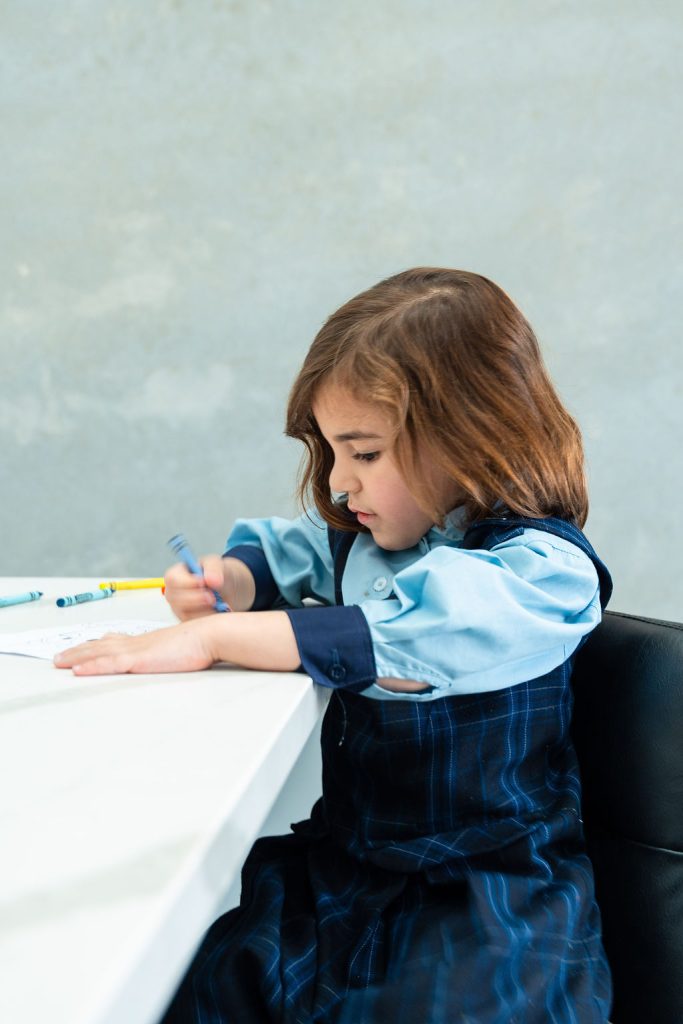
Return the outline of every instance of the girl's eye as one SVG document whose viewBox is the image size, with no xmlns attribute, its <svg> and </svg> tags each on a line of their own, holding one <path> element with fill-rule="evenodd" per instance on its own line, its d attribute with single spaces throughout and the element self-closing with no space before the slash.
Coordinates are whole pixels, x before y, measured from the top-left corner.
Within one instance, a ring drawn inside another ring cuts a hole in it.
<svg viewBox="0 0 683 1024">
<path fill-rule="evenodd" d="M 367 453 L 356 453 L 352 456 L 355 460 L 363 462 L 372 462 L 378 457 L 379 453 L 377 452 L 369 452 Z"/>
</svg>

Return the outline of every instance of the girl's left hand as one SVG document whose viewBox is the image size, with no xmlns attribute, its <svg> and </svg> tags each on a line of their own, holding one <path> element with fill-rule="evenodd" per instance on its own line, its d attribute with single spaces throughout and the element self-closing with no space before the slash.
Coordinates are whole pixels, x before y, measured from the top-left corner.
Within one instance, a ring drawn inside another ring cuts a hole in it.
<svg viewBox="0 0 683 1024">
<path fill-rule="evenodd" d="M 210 631 L 202 627 L 203 620 L 196 620 L 136 636 L 116 634 L 107 634 L 99 640 L 91 641 L 66 650 L 56 655 L 53 662 L 57 668 L 71 668 L 73 673 L 78 676 L 131 673 L 190 672 L 208 668 L 217 660 L 212 653 L 210 641 Z"/>
</svg>

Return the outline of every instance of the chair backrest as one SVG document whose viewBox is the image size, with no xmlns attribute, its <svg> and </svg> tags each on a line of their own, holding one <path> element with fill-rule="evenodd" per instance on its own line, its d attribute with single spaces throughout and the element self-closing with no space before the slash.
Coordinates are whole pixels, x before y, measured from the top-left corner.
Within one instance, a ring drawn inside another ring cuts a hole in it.
<svg viewBox="0 0 683 1024">
<path fill-rule="evenodd" d="M 611 1019 L 614 1024 L 681 1024 L 683 1020 L 683 624 L 606 612 L 603 621 L 578 654 L 573 679 L 575 702 L 573 729 L 583 780 L 583 812 L 589 852 L 595 868 L 596 890 L 603 921 L 604 944 L 613 975 L 615 999 Z"/>
</svg>

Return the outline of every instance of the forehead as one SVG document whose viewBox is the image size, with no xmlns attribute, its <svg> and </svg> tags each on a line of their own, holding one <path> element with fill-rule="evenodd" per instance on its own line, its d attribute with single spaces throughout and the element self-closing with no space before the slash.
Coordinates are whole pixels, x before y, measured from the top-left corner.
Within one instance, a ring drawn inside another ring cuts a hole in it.
<svg viewBox="0 0 683 1024">
<path fill-rule="evenodd" d="M 322 387 L 313 401 L 312 410 L 321 431 L 328 440 L 351 440 L 365 438 L 386 438 L 392 433 L 390 419 L 376 404 L 359 399 L 352 394 L 349 389 L 330 384 Z"/>
</svg>

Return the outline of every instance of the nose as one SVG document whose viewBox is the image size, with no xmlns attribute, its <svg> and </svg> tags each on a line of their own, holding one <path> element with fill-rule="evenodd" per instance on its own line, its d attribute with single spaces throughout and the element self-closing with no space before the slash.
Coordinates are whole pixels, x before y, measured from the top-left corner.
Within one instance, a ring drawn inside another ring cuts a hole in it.
<svg viewBox="0 0 683 1024">
<path fill-rule="evenodd" d="M 353 464 L 345 460 L 335 459 L 329 478 L 329 485 L 331 490 L 340 493 L 355 493 L 359 488 L 359 482 Z"/>
</svg>

